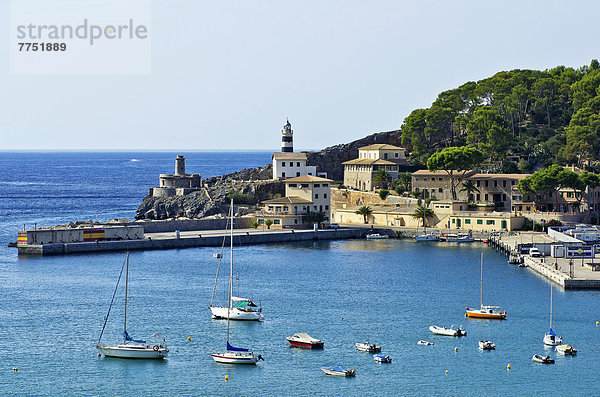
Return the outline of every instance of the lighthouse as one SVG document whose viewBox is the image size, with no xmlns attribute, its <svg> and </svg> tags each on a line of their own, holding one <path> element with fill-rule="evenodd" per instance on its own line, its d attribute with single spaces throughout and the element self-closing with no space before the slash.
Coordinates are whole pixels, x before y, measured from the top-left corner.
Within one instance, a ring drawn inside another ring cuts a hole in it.
<svg viewBox="0 0 600 397">
<path fill-rule="evenodd" d="M 289 120 L 287 120 L 283 130 L 282 131 L 282 139 L 281 152 L 284 153 L 292 153 L 293 151 L 293 131 L 290 124 Z"/>
</svg>

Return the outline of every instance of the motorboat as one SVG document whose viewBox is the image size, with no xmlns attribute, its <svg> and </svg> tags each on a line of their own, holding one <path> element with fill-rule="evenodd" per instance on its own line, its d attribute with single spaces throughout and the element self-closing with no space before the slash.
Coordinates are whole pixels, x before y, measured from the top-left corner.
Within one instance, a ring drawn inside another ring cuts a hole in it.
<svg viewBox="0 0 600 397">
<path fill-rule="evenodd" d="M 429 234 L 423 234 L 415 236 L 415 240 L 418 242 L 426 242 L 439 241 L 440 237 L 439 238 L 439 234 L 435 234 L 431 233 Z"/>
<path fill-rule="evenodd" d="M 489 341 L 479 341 L 479 349 L 484 350 L 491 350 L 495 349 L 496 345 L 491 341 L 487 340 Z"/>
<path fill-rule="evenodd" d="M 430 331 L 435 334 L 447 336 L 453 336 L 458 337 L 467 335 L 466 331 L 462 330 L 460 327 L 455 329 L 455 328 L 450 327 L 450 328 L 432 325 L 429 328 Z"/>
<path fill-rule="evenodd" d="M 434 345 L 434 343 L 432 342 L 427 341 L 423 340 L 421 340 L 416 343 L 419 345 L 424 345 L 428 346 L 430 345 Z"/>
<path fill-rule="evenodd" d="M 210 306 L 213 319 L 227 319 L 228 317 L 232 320 L 251 321 L 260 321 L 264 319 L 264 315 L 262 313 L 262 308 L 255 304 L 251 299 L 235 297 L 232 296 L 231 301 L 231 307 Z"/>
<path fill-rule="evenodd" d="M 536 354 L 532 356 L 532 361 L 539 363 L 546 364 L 554 364 L 555 360 L 549 357 L 551 356 L 545 355 L 547 356 L 543 356 Z"/>
<path fill-rule="evenodd" d="M 447 234 L 443 235 L 440 239 L 441 241 L 461 243 L 474 242 L 474 239 L 468 234 L 454 234 L 450 233 L 452 234 Z"/>
<path fill-rule="evenodd" d="M 312 337 L 306 333 L 300 332 L 301 333 L 296 333 L 292 336 L 286 337 L 291 346 L 296 347 L 312 349 L 322 349 L 324 346 L 324 342 L 318 339 Z"/>
<path fill-rule="evenodd" d="M 321 369 L 325 374 L 330 375 L 336 376 L 353 377 L 355 376 L 355 370 L 353 369 L 344 367 L 340 365 L 336 365 L 338 366 L 328 367 L 321 367 Z"/>
<path fill-rule="evenodd" d="M 381 350 L 381 346 L 377 346 L 376 344 L 372 344 L 368 342 L 363 342 L 365 343 L 355 343 L 355 346 L 357 350 L 365 352 L 369 352 L 373 353 L 382 351 Z"/>
<path fill-rule="evenodd" d="M 371 233 L 366 235 L 366 239 L 368 240 L 383 239 L 388 239 L 389 237 L 388 235 L 384 235 L 377 233 Z"/>
<path fill-rule="evenodd" d="M 467 305 L 466 310 L 465 317 L 481 319 L 499 319 L 501 320 L 506 318 L 506 311 L 500 311 L 498 306 L 487 306 L 483 305 L 483 253 L 481 253 L 480 268 L 480 309 L 469 308 Z"/>
<path fill-rule="evenodd" d="M 543 342 L 545 345 L 552 346 L 562 345 L 562 337 L 557 335 L 553 330 L 552 318 L 553 308 L 552 290 L 552 285 L 550 285 L 550 328 L 548 332 L 544 335 Z"/>
<path fill-rule="evenodd" d="M 388 355 L 380 354 L 375 354 L 374 356 L 373 354 L 374 361 L 381 363 L 390 363 L 392 362 L 392 358 Z"/>
<path fill-rule="evenodd" d="M 573 348 L 570 344 L 562 344 L 556 346 L 555 349 L 559 354 L 566 355 L 574 355 L 577 353 L 577 349 Z"/>
<path fill-rule="evenodd" d="M 476 241 L 469 235 L 465 234 L 459 234 L 456 240 L 457 243 L 467 243 Z"/>
<path fill-rule="evenodd" d="M 231 312 L 233 299 L 232 295 L 233 273 L 233 219 L 234 203 L 232 198 L 230 209 L 231 222 L 230 237 L 230 262 L 229 277 L 228 300 L 226 308 L 227 312 L 225 316 L 227 320 L 226 349 L 224 352 L 211 353 L 210 355 L 213 360 L 218 363 L 229 364 L 238 364 L 255 365 L 258 361 L 263 359 L 261 355 L 256 355 L 247 348 L 235 347 L 229 344 L 230 338 L 230 320 L 232 320 Z"/>
<path fill-rule="evenodd" d="M 166 345 L 165 339 L 159 332 L 152 336 L 157 339 L 157 343 L 147 343 L 146 340 L 137 340 L 132 338 L 127 331 L 128 284 L 129 278 L 129 252 L 127 252 L 125 260 L 122 267 L 108 312 L 105 318 L 101 333 L 97 343 L 96 348 L 106 357 L 138 359 L 163 359 L 167 357 L 169 351 Z M 124 269 L 125 271 L 125 277 L 124 322 L 123 335 L 124 339 L 121 344 L 113 345 L 105 345 L 100 343 L 109 318 L 110 313 L 120 281 Z"/>
</svg>

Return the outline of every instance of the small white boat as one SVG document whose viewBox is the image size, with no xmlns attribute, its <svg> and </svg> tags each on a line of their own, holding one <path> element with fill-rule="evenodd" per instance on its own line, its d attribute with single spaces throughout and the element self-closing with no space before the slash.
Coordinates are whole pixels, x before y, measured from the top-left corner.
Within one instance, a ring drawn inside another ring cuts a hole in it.
<svg viewBox="0 0 600 397">
<path fill-rule="evenodd" d="M 440 238 L 440 240 L 448 242 L 465 243 L 470 242 L 474 242 L 474 240 L 470 235 L 466 234 L 446 234 Z"/>
<path fill-rule="evenodd" d="M 479 349 L 484 350 L 491 350 L 495 349 L 496 345 L 491 341 L 479 341 Z"/>
<path fill-rule="evenodd" d="M 423 340 L 421 340 L 416 343 L 419 345 L 425 345 L 429 346 L 430 345 L 434 345 L 434 343 L 432 342 L 427 341 Z"/>
<path fill-rule="evenodd" d="M 159 332 L 152 336 L 158 340 L 162 339 L 162 341 L 158 341 L 154 344 L 152 343 L 148 344 L 145 340 L 135 340 L 127 333 L 128 286 L 129 272 L 129 251 L 126 256 L 121 273 L 125 270 L 125 297 L 124 302 L 125 306 L 124 313 L 124 322 L 123 335 L 124 339 L 122 344 L 114 345 L 104 345 L 100 343 L 111 311 L 112 303 L 109 307 L 99 339 L 95 347 L 106 357 L 138 359 L 162 359 L 167 357 L 169 351 L 166 345 L 165 339 Z M 115 288 L 116 293 L 121 277 L 120 275 Z"/>
<path fill-rule="evenodd" d="M 554 364 L 555 361 L 547 355 L 545 356 L 543 356 L 536 354 L 532 357 L 532 361 L 539 363 L 546 364 Z"/>
<path fill-rule="evenodd" d="M 232 295 L 231 300 L 231 308 L 226 307 L 210 306 L 210 311 L 211 309 L 213 319 L 224 319 L 252 321 L 261 321 L 265 318 L 262 313 L 262 309 L 249 299 L 245 298 L 233 297 Z"/>
<path fill-rule="evenodd" d="M 366 235 L 366 239 L 370 240 L 377 239 L 388 239 L 389 237 L 388 235 L 384 235 L 377 233 L 371 233 Z"/>
<path fill-rule="evenodd" d="M 561 344 L 563 345 L 558 345 L 554 348 L 559 354 L 566 355 L 574 355 L 577 353 L 577 349 L 573 348 L 570 344 Z"/>
<path fill-rule="evenodd" d="M 431 233 L 429 234 L 424 234 L 415 236 L 415 240 L 418 242 L 424 242 L 439 241 L 440 237 L 439 238 L 439 234 L 435 234 Z"/>
<path fill-rule="evenodd" d="M 355 346 L 357 350 L 365 352 L 369 352 L 373 353 L 382 351 L 381 350 L 381 346 L 377 346 L 376 344 L 372 344 L 368 342 L 363 342 L 365 343 L 355 343 Z"/>
<path fill-rule="evenodd" d="M 374 356 L 373 354 L 374 361 L 381 363 L 390 363 L 392 362 L 392 358 L 388 355 L 380 354 L 375 354 Z"/>
<path fill-rule="evenodd" d="M 296 347 L 312 349 L 322 349 L 324 346 L 324 342 L 321 340 L 312 337 L 306 333 L 302 332 L 298 332 L 291 336 L 286 337 L 291 346 Z"/>
<path fill-rule="evenodd" d="M 336 376 L 353 377 L 355 376 L 355 370 L 353 369 L 344 367 L 340 365 L 336 365 L 338 366 L 328 367 L 321 367 L 321 370 L 326 373 L 324 374 Z"/>
<path fill-rule="evenodd" d="M 430 331 L 435 334 L 447 336 L 453 336 L 458 337 L 467 335 L 466 331 L 462 330 L 460 327 L 455 329 L 451 327 L 449 328 L 432 325 L 429 328 Z"/>
</svg>

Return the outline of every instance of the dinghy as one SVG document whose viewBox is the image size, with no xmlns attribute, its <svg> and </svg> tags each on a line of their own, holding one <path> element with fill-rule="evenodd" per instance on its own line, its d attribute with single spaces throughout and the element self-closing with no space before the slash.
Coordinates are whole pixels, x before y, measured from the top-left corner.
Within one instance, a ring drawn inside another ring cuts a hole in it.
<svg viewBox="0 0 600 397">
<path fill-rule="evenodd" d="M 419 345 L 434 345 L 434 343 L 432 342 L 427 341 L 423 340 L 421 340 L 416 343 Z"/>
<path fill-rule="evenodd" d="M 449 328 L 432 325 L 429 328 L 430 331 L 435 334 L 447 336 L 453 336 L 458 337 L 467 335 L 466 331 L 462 330 L 460 327 L 455 329 L 451 327 Z"/>
<path fill-rule="evenodd" d="M 489 341 L 479 341 L 479 349 L 484 350 L 491 350 L 495 349 L 496 345 L 493 342 Z"/>
<path fill-rule="evenodd" d="M 376 344 L 372 344 L 368 342 L 363 342 L 365 343 L 355 343 L 355 346 L 357 350 L 365 352 L 370 352 L 372 353 L 381 351 L 381 346 L 377 346 Z"/>
<path fill-rule="evenodd" d="M 577 353 L 577 349 L 573 348 L 570 344 L 564 344 L 560 345 L 557 345 L 555 349 L 559 354 L 566 355 L 574 355 Z"/>
<path fill-rule="evenodd" d="M 391 363 L 392 361 L 391 357 L 389 355 L 379 354 L 375 354 L 374 356 L 373 354 L 374 361 L 381 363 Z"/>
<path fill-rule="evenodd" d="M 554 364 L 555 361 L 547 355 L 548 356 L 543 356 L 536 354 L 532 357 L 532 361 L 539 363 L 546 364 Z"/>
<path fill-rule="evenodd" d="M 353 369 L 344 367 L 340 365 L 336 365 L 338 366 L 328 367 L 321 367 L 321 370 L 326 373 L 324 374 L 336 376 L 353 377 L 355 376 L 355 370 Z"/>
</svg>

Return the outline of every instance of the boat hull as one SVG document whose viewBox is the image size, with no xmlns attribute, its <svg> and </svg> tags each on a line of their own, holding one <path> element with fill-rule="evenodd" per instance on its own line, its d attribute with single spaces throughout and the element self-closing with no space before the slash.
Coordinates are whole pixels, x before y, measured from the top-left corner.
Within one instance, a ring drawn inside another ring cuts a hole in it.
<svg viewBox="0 0 600 397">
<path fill-rule="evenodd" d="M 562 343 L 562 337 L 559 337 L 548 334 L 547 333 L 544 337 L 543 342 L 545 345 L 550 346 L 554 346 L 561 345 Z"/>
<path fill-rule="evenodd" d="M 555 349 L 558 354 L 567 355 L 574 355 L 577 353 L 577 349 L 573 348 L 572 346 L 567 344 L 568 345 L 557 345 Z"/>
<path fill-rule="evenodd" d="M 381 351 L 381 346 L 373 345 L 375 344 L 361 343 L 355 343 L 355 346 L 358 351 L 375 353 Z"/>
<path fill-rule="evenodd" d="M 290 340 L 288 338 L 288 341 L 292 347 L 295 347 L 309 349 L 323 349 L 324 345 L 324 342 L 313 342 L 315 343 Z"/>
<path fill-rule="evenodd" d="M 340 371 L 334 370 L 327 368 L 321 368 L 321 369 L 325 374 L 334 376 L 351 377 L 355 376 L 355 371 L 351 369 Z"/>
<path fill-rule="evenodd" d="M 258 358 L 251 353 L 243 352 L 227 352 L 225 353 L 217 353 L 211 354 L 211 356 L 215 362 L 226 364 L 235 364 L 250 365 L 254 365 L 258 362 Z"/>
<path fill-rule="evenodd" d="M 420 242 L 435 242 L 439 241 L 439 235 L 431 234 L 427 234 L 423 235 L 415 236 L 415 241 Z"/>
<path fill-rule="evenodd" d="M 466 317 L 472 318 L 483 319 L 493 319 L 502 320 L 506 318 L 506 312 L 499 312 L 487 310 L 475 309 L 466 309 Z"/>
<path fill-rule="evenodd" d="M 445 327 L 430 326 L 429 328 L 431 332 L 438 335 L 449 336 L 457 337 L 460 336 L 466 336 L 466 332 L 460 329 L 445 328 Z"/>
<path fill-rule="evenodd" d="M 257 311 L 246 311 L 235 308 L 231 309 L 228 311 L 227 307 L 210 307 L 212 314 L 213 319 L 226 319 L 229 317 L 230 320 L 247 321 L 261 321 L 264 319 L 264 315 Z"/>
<path fill-rule="evenodd" d="M 387 355 L 379 354 L 377 354 L 373 356 L 375 362 L 384 363 L 390 363 L 392 362 L 392 358 Z"/>
<path fill-rule="evenodd" d="M 532 358 L 532 361 L 539 363 L 546 364 L 554 364 L 554 359 L 549 358 L 549 356 L 534 355 Z"/>
<path fill-rule="evenodd" d="M 168 349 L 164 347 L 160 347 L 156 350 L 151 346 L 149 345 L 144 348 L 135 348 L 119 346 L 98 346 L 99 351 L 106 357 L 140 359 L 163 359 L 167 357 L 168 353 Z"/>
</svg>

